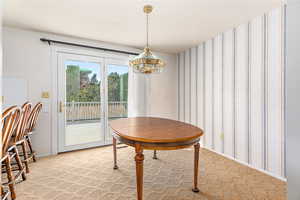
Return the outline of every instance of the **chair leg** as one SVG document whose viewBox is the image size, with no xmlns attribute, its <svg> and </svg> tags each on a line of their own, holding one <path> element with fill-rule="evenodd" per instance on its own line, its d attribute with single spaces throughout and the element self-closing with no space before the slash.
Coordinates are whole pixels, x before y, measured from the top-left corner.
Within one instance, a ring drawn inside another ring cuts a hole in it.
<svg viewBox="0 0 300 200">
<path fill-rule="evenodd" d="M 29 173 L 30 172 L 28 162 L 28 158 L 26 145 L 27 143 L 25 139 L 21 144 L 23 153 L 25 166 L 26 170 L 26 173 Z"/>
<path fill-rule="evenodd" d="M 32 156 L 33 160 L 33 162 L 36 162 L 36 159 L 35 154 L 32 147 L 32 144 L 30 136 L 27 136 L 26 138 L 30 152 Z"/>
<path fill-rule="evenodd" d="M 19 169 L 19 171 L 22 171 L 22 173 L 21 173 L 23 181 L 27 180 L 26 179 L 26 175 L 25 174 L 23 165 L 20 157 L 19 154 L 17 147 L 15 146 L 13 149 L 14 154 L 15 152 L 15 159 Z"/>
<path fill-rule="evenodd" d="M 8 200 L 8 197 L 10 193 L 8 192 L 10 191 L 4 191 L 2 187 L 1 186 L 2 192 L 1 191 L 2 197 L 1 195 L 2 199 L 0 200 Z"/>
<path fill-rule="evenodd" d="M 11 165 L 11 159 L 9 155 L 5 160 L 5 164 L 6 168 L 7 176 L 9 184 L 8 184 L 10 191 L 11 194 L 11 198 L 12 200 L 16 199 L 16 195 L 15 186 L 14 178 Z"/>
<path fill-rule="evenodd" d="M 153 159 L 157 159 L 156 160 L 158 159 L 157 154 L 157 150 L 154 150 L 153 155 Z"/>
</svg>

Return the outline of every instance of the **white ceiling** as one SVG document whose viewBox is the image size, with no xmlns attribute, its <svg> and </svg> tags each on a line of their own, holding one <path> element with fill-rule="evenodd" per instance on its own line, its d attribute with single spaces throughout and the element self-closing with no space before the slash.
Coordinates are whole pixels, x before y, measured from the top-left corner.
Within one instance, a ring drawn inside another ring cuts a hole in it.
<svg viewBox="0 0 300 200">
<path fill-rule="evenodd" d="M 243 23 L 276 7 L 280 6 L 281 0 L 151 0 L 57 0 L 6 0 L 4 4 L 4 25 L 72 36 L 126 45 L 133 47 L 142 48 L 145 43 L 145 17 L 142 11 L 143 5 L 149 3 L 154 6 L 154 10 L 150 17 L 150 46 L 157 51 L 173 53 L 183 50 L 196 45 L 214 36 L 218 33 Z"/>
</svg>

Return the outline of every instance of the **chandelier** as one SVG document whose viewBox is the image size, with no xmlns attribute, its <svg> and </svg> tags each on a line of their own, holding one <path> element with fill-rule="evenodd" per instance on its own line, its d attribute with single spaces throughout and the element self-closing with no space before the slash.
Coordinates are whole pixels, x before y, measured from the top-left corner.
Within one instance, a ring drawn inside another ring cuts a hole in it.
<svg viewBox="0 0 300 200">
<path fill-rule="evenodd" d="M 151 51 L 149 47 L 149 36 L 148 38 L 149 32 L 148 30 L 149 26 L 149 14 L 152 12 L 153 8 L 151 5 L 145 5 L 143 9 L 144 13 L 146 13 L 146 36 L 147 40 L 146 45 L 143 52 L 131 60 L 129 61 L 129 65 L 133 68 L 134 72 L 147 74 L 156 73 L 162 72 L 163 68 L 164 68 L 165 64 L 162 60 L 156 57 Z"/>
</svg>

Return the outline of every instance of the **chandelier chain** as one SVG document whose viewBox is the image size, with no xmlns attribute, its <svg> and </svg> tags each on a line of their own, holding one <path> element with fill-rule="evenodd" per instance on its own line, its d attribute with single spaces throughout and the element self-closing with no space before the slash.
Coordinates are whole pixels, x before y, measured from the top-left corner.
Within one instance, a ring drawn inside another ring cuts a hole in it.
<svg viewBox="0 0 300 200">
<path fill-rule="evenodd" d="M 147 12 L 146 17 L 146 38 L 147 36 L 146 41 L 146 47 L 149 47 L 149 15 Z"/>
</svg>

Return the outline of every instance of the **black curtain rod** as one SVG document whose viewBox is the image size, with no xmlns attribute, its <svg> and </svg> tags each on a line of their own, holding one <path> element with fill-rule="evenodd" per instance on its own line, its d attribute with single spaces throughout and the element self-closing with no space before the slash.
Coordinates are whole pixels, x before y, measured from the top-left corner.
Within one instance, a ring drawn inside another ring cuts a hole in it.
<svg viewBox="0 0 300 200">
<path fill-rule="evenodd" d="M 100 50 L 113 52 L 118 53 L 126 54 L 131 55 L 140 55 L 137 53 L 131 52 L 118 50 L 105 48 L 92 46 L 79 44 L 66 42 L 54 40 L 52 40 L 44 38 L 40 38 L 40 41 L 45 42 L 46 42 L 50 45 L 51 43 L 55 43 L 59 44 L 75 46 L 80 47 L 94 49 Z"/>
</svg>

